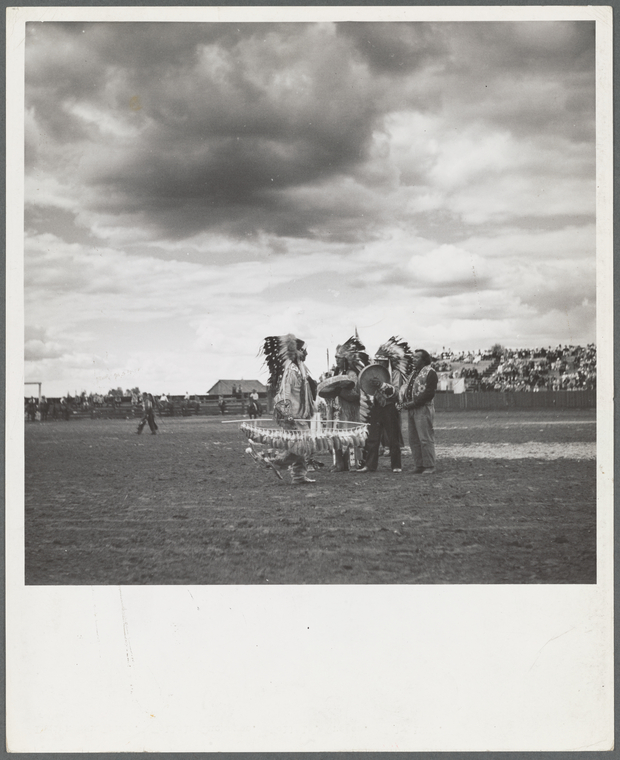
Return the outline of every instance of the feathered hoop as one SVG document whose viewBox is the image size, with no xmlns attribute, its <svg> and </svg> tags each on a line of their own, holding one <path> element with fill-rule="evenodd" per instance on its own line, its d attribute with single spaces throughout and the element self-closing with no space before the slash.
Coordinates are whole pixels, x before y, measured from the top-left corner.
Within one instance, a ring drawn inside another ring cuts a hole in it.
<svg viewBox="0 0 620 760">
<path fill-rule="evenodd" d="M 390 362 L 392 373 L 396 372 L 400 377 L 399 379 L 401 383 L 410 375 L 413 370 L 414 355 L 408 343 L 397 336 L 393 336 L 378 348 L 375 357 L 375 361 L 386 360 Z"/>
<path fill-rule="evenodd" d="M 296 338 L 294 334 L 288 334 L 281 336 L 270 336 L 266 338 L 259 352 L 259 356 L 264 356 L 270 374 L 267 383 L 273 392 L 277 390 L 286 366 L 290 362 L 297 362 L 300 357 L 299 352 L 305 345 L 304 341 Z"/>
</svg>

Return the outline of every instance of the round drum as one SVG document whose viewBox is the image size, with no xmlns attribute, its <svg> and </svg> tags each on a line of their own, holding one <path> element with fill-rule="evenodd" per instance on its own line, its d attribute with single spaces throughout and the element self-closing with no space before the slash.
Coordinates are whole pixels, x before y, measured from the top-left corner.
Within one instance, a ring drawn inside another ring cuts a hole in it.
<svg viewBox="0 0 620 760">
<path fill-rule="evenodd" d="M 355 386 L 355 382 L 345 375 L 338 375 L 326 379 L 318 384 L 318 395 L 324 398 L 334 398 L 341 390 L 352 390 Z"/>
<path fill-rule="evenodd" d="M 374 395 L 377 389 L 372 380 L 377 379 L 382 382 L 391 382 L 390 374 L 388 369 L 382 365 L 378 364 L 370 364 L 362 370 L 359 376 L 359 384 L 361 389 L 366 393 L 370 395 Z"/>
</svg>

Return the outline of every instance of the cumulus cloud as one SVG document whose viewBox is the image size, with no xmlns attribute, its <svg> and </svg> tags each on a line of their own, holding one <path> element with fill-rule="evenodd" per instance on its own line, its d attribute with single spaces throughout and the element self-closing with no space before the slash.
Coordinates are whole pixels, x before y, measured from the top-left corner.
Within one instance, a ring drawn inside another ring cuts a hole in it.
<svg viewBox="0 0 620 760">
<path fill-rule="evenodd" d="M 352 40 L 358 55 L 374 70 L 379 73 L 406 75 L 445 58 L 449 51 L 449 44 L 436 25 L 421 22 L 407 23 L 342 23 L 337 26 L 338 33 Z"/>
<path fill-rule="evenodd" d="M 37 326 L 27 326 L 25 330 L 25 351 L 24 353 L 26 361 L 36 361 L 42 359 L 55 359 L 60 357 L 65 353 L 61 343 L 51 338 L 47 329 Z"/>
<path fill-rule="evenodd" d="M 477 288 L 486 278 L 486 267 L 484 259 L 461 248 L 450 244 L 444 244 L 422 256 L 416 255 L 412 256 L 406 267 L 417 280 L 428 284 L 458 284 L 464 289 Z"/>
<path fill-rule="evenodd" d="M 579 340 L 592 339 L 595 295 L 594 23 L 587 22 L 189 24 L 29 23 L 26 29 L 26 323 L 36 331 L 26 337 L 27 367 L 65 377 L 72 373 L 104 383 L 127 372 L 149 384 L 167 376 L 184 386 L 183 376 L 247 375 L 265 334 L 298 331 L 324 351 L 357 325 L 376 346 L 394 332 L 433 348 L 460 340 L 464 346 L 560 339 L 568 319 Z"/>
<path fill-rule="evenodd" d="M 513 113 L 505 126 L 498 126 L 496 91 L 482 100 L 475 96 L 475 117 L 445 119 L 455 108 L 471 101 L 477 48 L 483 48 L 497 90 L 508 90 L 513 108 L 530 104 L 539 77 L 563 93 L 564 103 L 542 91 L 538 118 L 548 126 L 549 110 L 573 123 L 593 119 L 593 109 L 584 107 L 579 95 L 588 83 L 587 33 L 569 23 L 545 25 L 544 45 L 536 24 L 449 25 L 450 29 L 434 24 L 252 25 L 185 25 L 173 31 L 167 24 L 89 24 L 29 25 L 27 48 L 28 113 L 29 201 L 71 207 L 80 204 L 91 225 L 99 222 L 102 233 L 121 220 L 125 229 L 140 228 L 144 237 L 185 238 L 206 229 L 218 229 L 240 236 L 260 230 L 287 235 L 351 235 L 351 190 L 366 210 L 360 230 L 371 228 L 375 220 L 361 187 L 395 181 L 389 155 L 376 162 L 377 135 L 392 130 L 395 150 L 404 143 L 419 152 L 406 167 L 395 154 L 395 162 L 406 186 L 426 164 L 430 182 L 447 189 L 484 177 L 486 188 L 540 137 L 540 124 L 533 124 L 519 139 L 514 137 L 515 123 L 527 122 L 526 110 Z M 349 192 L 330 194 L 327 185 L 345 174 L 354 183 Z M 445 77 L 450 98 L 441 98 L 427 77 Z M 392 113 L 408 113 L 404 142 Z M 585 51 L 575 59 L 567 51 L 573 44 Z M 585 78 L 580 87 L 567 87 L 574 77 Z M 456 213 L 472 213 L 464 204 L 455 204 Z M 433 131 L 424 131 L 425 114 Z M 565 112 L 569 99 L 576 113 Z"/>
</svg>

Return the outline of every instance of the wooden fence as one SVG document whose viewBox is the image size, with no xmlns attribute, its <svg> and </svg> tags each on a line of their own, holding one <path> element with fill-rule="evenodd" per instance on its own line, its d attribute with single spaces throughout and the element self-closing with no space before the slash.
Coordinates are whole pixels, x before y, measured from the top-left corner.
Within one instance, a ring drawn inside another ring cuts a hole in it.
<svg viewBox="0 0 620 760">
<path fill-rule="evenodd" d="M 435 397 L 435 409 L 441 411 L 490 410 L 564 409 L 589 409 L 596 408 L 596 390 L 576 390 L 572 391 L 562 390 L 560 391 L 523 392 L 501 392 L 497 391 L 481 392 L 468 392 L 460 394 L 445 392 L 438 392 Z"/>
<path fill-rule="evenodd" d="M 467 392 L 460 394 L 449 392 L 438 392 L 435 397 L 435 407 L 437 411 L 516 410 L 551 409 L 596 409 L 596 390 L 577 390 L 572 391 L 510 392 Z M 142 415 L 142 407 L 132 407 L 130 403 L 123 402 L 119 407 L 100 407 L 87 410 L 76 407 L 72 408 L 71 415 L 72 419 L 91 418 L 95 419 L 132 418 L 139 419 Z M 167 411 L 156 410 L 155 417 L 222 416 L 216 399 L 204 399 L 198 404 L 185 405 L 176 400 Z M 247 413 L 248 399 L 227 399 L 225 417 L 243 416 Z M 262 398 L 263 417 L 270 417 L 273 404 L 272 399 Z M 47 419 L 55 419 L 50 412 Z M 58 415 L 58 419 L 62 419 L 62 415 Z"/>
<path fill-rule="evenodd" d="M 227 398 L 225 415 L 221 414 L 217 399 L 203 399 L 199 402 L 193 401 L 187 404 L 180 400 L 174 399 L 164 410 L 157 404 L 155 410 L 155 418 L 164 417 L 178 418 L 196 416 L 242 416 L 247 414 L 249 400 L 245 399 Z M 75 419 L 124 419 L 141 418 L 143 413 L 141 405 L 132 406 L 131 402 L 125 400 L 121 403 L 113 406 L 108 405 L 86 409 L 76 405 L 72 406 L 70 410 L 70 418 Z M 264 416 L 268 416 L 272 407 L 270 399 L 261 398 L 260 401 Z M 62 419 L 62 415 L 58 414 L 54 418 L 50 412 L 47 419 Z"/>
</svg>

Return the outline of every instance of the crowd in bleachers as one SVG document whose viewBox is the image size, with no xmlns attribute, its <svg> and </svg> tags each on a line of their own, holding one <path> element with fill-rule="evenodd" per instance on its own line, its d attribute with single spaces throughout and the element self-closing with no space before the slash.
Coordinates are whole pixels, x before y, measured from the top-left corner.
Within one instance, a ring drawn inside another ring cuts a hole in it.
<svg viewBox="0 0 620 760">
<path fill-rule="evenodd" d="M 436 353 L 436 361 L 440 362 L 443 361 L 450 363 L 460 362 L 477 364 L 481 361 L 493 359 L 494 354 L 493 349 L 472 351 L 465 351 L 455 352 L 444 347 L 441 352 Z"/>
<path fill-rule="evenodd" d="M 445 349 L 436 356 L 433 365 L 437 371 L 452 379 L 466 378 L 468 390 L 498 391 L 591 390 L 596 389 L 596 344 L 589 344 L 585 346 L 561 345 L 555 348 L 515 349 L 496 347 L 486 352 L 454 352 Z M 485 369 L 477 368 L 481 361 L 485 363 Z"/>
</svg>

